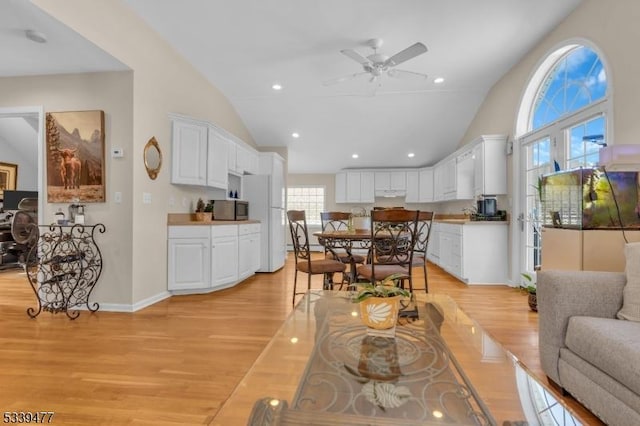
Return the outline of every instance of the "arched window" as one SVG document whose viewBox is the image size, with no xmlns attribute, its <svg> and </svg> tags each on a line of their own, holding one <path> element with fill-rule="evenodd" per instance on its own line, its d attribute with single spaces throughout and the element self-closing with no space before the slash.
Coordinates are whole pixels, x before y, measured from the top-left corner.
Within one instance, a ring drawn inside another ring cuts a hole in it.
<svg viewBox="0 0 640 426">
<path fill-rule="evenodd" d="M 540 204 L 538 183 L 540 176 L 558 169 L 569 169 L 595 166 L 598 162 L 600 149 L 607 144 L 611 119 L 609 109 L 611 88 L 606 64 L 594 48 L 585 43 L 565 44 L 548 55 L 534 72 L 525 90 L 518 115 L 516 127 L 521 148 L 520 189 L 522 218 L 527 229 L 524 237 L 520 272 L 533 271 L 541 262 Z"/>
<path fill-rule="evenodd" d="M 607 83 L 607 76 L 599 56 L 590 48 L 583 46 L 578 46 L 565 53 L 549 72 L 538 90 L 531 116 L 530 130 L 535 130 L 547 125 L 602 98 L 606 95 Z"/>
</svg>

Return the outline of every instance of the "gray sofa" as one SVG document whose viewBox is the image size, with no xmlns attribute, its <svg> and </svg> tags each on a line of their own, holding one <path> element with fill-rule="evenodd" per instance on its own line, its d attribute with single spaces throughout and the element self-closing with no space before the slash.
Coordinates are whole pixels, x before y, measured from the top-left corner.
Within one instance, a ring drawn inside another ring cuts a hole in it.
<svg viewBox="0 0 640 426">
<path fill-rule="evenodd" d="M 550 379 L 569 393 L 608 425 L 633 426 L 640 425 L 640 322 L 636 322 L 616 319 L 616 313 L 621 309 L 626 278 L 625 273 L 574 271 L 540 271 L 537 275 L 537 295 L 539 319 L 539 346 L 542 369 Z"/>
</svg>

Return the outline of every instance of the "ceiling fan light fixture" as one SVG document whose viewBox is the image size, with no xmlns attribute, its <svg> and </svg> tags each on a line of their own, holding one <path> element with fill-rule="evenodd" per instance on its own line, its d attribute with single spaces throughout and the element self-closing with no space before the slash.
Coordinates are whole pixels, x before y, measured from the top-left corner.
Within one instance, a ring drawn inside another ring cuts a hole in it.
<svg viewBox="0 0 640 426">
<path fill-rule="evenodd" d="M 297 139 L 298 138 L 300 137 L 300 134 L 296 132 L 293 132 L 291 135 L 292 137 Z"/>
<path fill-rule="evenodd" d="M 438 77 L 433 80 L 433 82 L 436 84 L 440 84 L 444 82 L 446 80 L 442 77 Z"/>
<path fill-rule="evenodd" d="M 278 91 L 283 89 L 282 85 L 278 83 L 275 83 L 271 86 L 273 90 Z"/>
<path fill-rule="evenodd" d="M 408 158 L 413 158 L 415 157 L 415 153 L 411 152 L 407 154 Z"/>
<path fill-rule="evenodd" d="M 356 153 L 355 153 L 350 156 L 354 159 L 360 158 L 358 157 L 360 156 Z"/>
</svg>

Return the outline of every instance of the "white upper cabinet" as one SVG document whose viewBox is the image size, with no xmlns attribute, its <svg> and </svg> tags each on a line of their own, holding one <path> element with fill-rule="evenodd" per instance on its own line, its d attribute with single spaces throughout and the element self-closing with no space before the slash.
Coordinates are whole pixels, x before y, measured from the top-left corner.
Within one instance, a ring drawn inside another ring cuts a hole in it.
<svg viewBox="0 0 640 426">
<path fill-rule="evenodd" d="M 237 144 L 234 142 L 228 139 L 227 144 L 227 149 L 228 167 L 228 171 L 230 172 L 234 172 L 234 174 L 237 170 L 237 165 L 236 167 L 237 159 Z"/>
<path fill-rule="evenodd" d="M 195 121 L 183 119 L 172 119 L 172 160 L 171 183 L 206 186 L 207 181 L 208 125 Z"/>
<path fill-rule="evenodd" d="M 420 172 L 416 171 L 407 171 L 406 174 L 406 191 L 405 202 L 410 203 L 415 203 L 420 202 Z"/>
<path fill-rule="evenodd" d="M 434 202 L 434 171 L 431 167 L 427 169 L 423 169 L 419 171 L 419 202 Z"/>
<path fill-rule="evenodd" d="M 406 193 L 405 202 L 410 203 L 417 203 L 434 202 L 434 170 L 431 168 L 426 168 L 418 170 L 406 172 Z"/>
<path fill-rule="evenodd" d="M 236 172 L 240 174 L 257 174 L 259 166 L 258 164 L 259 160 L 258 153 L 255 149 L 237 143 L 236 150 Z"/>
<path fill-rule="evenodd" d="M 375 183 L 375 191 L 379 193 L 383 193 L 387 191 L 402 191 L 406 190 L 406 171 L 402 170 L 403 171 L 377 171 L 374 173 Z"/>
<path fill-rule="evenodd" d="M 239 143 L 230 140 L 228 147 L 228 168 L 229 172 L 240 175 L 245 174 L 258 174 L 259 164 L 259 157 L 258 152 L 254 149 L 241 143 Z"/>
<path fill-rule="evenodd" d="M 226 190 L 228 186 L 228 157 L 227 153 L 228 145 L 228 141 L 217 132 L 216 129 L 210 126 L 208 136 L 207 174 L 207 186 Z"/>
<path fill-rule="evenodd" d="M 506 136 L 498 135 L 482 136 L 476 140 L 473 150 L 475 166 L 474 175 L 474 195 L 502 195 L 507 194 L 507 169 L 506 146 L 507 140 Z"/>
<path fill-rule="evenodd" d="M 461 154 L 456 158 L 455 188 L 455 194 L 454 199 L 459 200 L 470 199 L 474 199 L 474 181 L 475 171 L 474 169 L 475 165 L 472 148 L 471 149 Z"/>
<path fill-rule="evenodd" d="M 374 172 L 347 171 L 336 174 L 336 194 L 335 192 L 336 203 L 373 203 L 375 199 Z"/>
<path fill-rule="evenodd" d="M 347 202 L 361 202 L 361 172 L 347 172 Z"/>
<path fill-rule="evenodd" d="M 442 164 L 442 166 L 439 165 L 441 183 L 443 195 L 442 200 L 452 200 L 456 198 L 456 184 L 457 162 L 455 157 L 449 159 Z"/>
<path fill-rule="evenodd" d="M 376 195 L 380 196 L 389 195 L 398 196 L 405 192 L 405 203 L 424 203 L 454 200 L 471 200 L 480 195 L 503 195 L 507 193 L 506 136 L 500 135 L 479 136 L 480 137 L 450 155 L 432 167 L 420 169 L 396 169 L 368 171 L 363 169 L 357 170 L 346 170 L 336 174 L 336 203 L 374 203 Z"/>
<path fill-rule="evenodd" d="M 182 116 L 170 114 L 172 124 L 171 183 L 202 186 L 227 190 L 234 188 L 229 188 L 229 172 L 236 175 L 249 174 L 258 174 L 259 168 L 259 158 L 258 151 L 238 140 L 232 135 L 211 123 Z"/>
</svg>

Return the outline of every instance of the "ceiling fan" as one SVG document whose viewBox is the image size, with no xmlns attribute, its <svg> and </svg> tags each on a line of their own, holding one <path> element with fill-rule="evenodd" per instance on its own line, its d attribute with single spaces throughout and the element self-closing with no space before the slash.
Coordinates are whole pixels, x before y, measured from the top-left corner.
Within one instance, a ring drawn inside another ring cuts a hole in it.
<svg viewBox="0 0 640 426">
<path fill-rule="evenodd" d="M 428 75 L 416 72 L 398 69 L 394 67 L 426 52 L 428 48 L 422 43 L 418 42 L 397 53 L 390 57 L 377 52 L 383 43 L 383 39 L 375 38 L 367 41 L 366 45 L 373 49 L 373 53 L 365 57 L 353 49 L 347 49 L 341 50 L 341 53 L 362 65 L 364 71 L 328 80 L 322 83 L 326 86 L 344 82 L 358 77 L 364 75 L 370 75 L 369 82 L 374 83 L 385 73 L 391 77 L 398 78 L 426 79 Z"/>
</svg>

